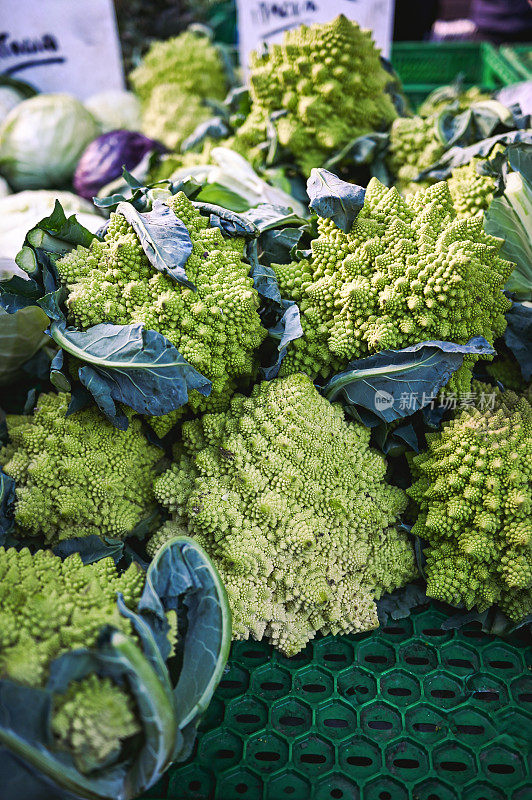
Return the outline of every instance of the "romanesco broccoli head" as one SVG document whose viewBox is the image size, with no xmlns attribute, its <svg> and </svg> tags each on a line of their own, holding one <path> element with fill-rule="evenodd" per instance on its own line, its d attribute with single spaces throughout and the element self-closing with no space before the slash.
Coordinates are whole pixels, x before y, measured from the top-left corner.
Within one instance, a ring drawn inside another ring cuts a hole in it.
<svg viewBox="0 0 532 800">
<path fill-rule="evenodd" d="M 140 420 L 127 411 L 130 421 L 127 431 L 116 430 L 94 407 L 82 410 L 71 416 L 66 416 L 70 395 L 42 394 L 32 416 L 8 417 L 9 444 L 0 450 L 0 466 L 16 483 L 15 519 L 17 533 L 24 536 L 43 536 L 47 544 L 56 544 L 59 540 L 95 535 L 111 539 L 125 538 L 151 511 L 155 505 L 152 487 L 154 466 L 162 458 L 160 449 L 149 443 L 143 433 Z"/>
<path fill-rule="evenodd" d="M 374 177 L 367 187 L 364 204 L 350 232 L 345 234 L 330 219 L 318 220 L 318 236 L 312 243 L 311 259 L 285 265 L 273 265 L 282 295 L 298 301 L 304 335 L 292 343 L 281 366 L 280 376 L 302 371 L 313 377 L 343 368 L 351 360 L 390 348 L 399 349 L 421 341 L 440 340 L 464 344 L 473 336 L 484 336 L 491 344 L 506 328 L 504 313 L 512 305 L 501 291 L 514 266 L 497 255 L 503 241 L 483 233 L 482 218 L 457 219 L 448 186 L 443 182 L 404 198 L 394 188 L 388 189 Z M 468 356 L 451 380 L 454 390 L 468 389 L 474 357 Z"/>
<path fill-rule="evenodd" d="M 445 148 L 438 134 L 436 119 L 431 117 L 425 119 L 419 115 L 412 117 L 400 117 L 394 120 L 390 130 L 390 138 L 387 162 L 394 179 L 397 190 L 404 194 L 409 194 L 428 187 L 428 181 L 415 182 L 418 174 L 438 161 L 444 152 Z"/>
<path fill-rule="evenodd" d="M 31 687 L 42 687 L 46 685 L 52 660 L 69 651 L 94 646 L 105 626 L 110 626 L 129 636 L 136 636 L 131 621 L 119 612 L 116 600 L 117 593 L 121 593 L 127 606 L 135 610 L 143 590 L 146 575 L 136 564 L 132 564 L 125 573 L 119 574 L 111 557 L 85 566 L 77 553 L 62 560 L 48 550 L 39 550 L 32 555 L 28 549 L 2 548 L 0 552 L 0 678 Z M 71 752 L 80 771 L 87 773 L 112 761 L 119 753 L 123 741 L 140 731 L 132 696 L 109 679 L 90 674 L 87 678 L 71 684 L 64 695 L 56 696 L 52 719 L 52 728 L 58 748 Z"/>
<path fill-rule="evenodd" d="M 489 175 L 483 175 L 478 170 L 478 166 L 486 160 L 479 158 L 473 158 L 468 164 L 453 169 L 448 181 L 449 188 L 458 217 L 467 218 L 486 211 L 492 200 L 497 186 L 495 178 Z"/>
<path fill-rule="evenodd" d="M 240 149 L 238 139 L 250 148 L 264 141 L 268 121 L 272 120 L 280 143 L 291 152 L 304 173 L 322 165 L 330 153 L 340 148 L 359 135 L 375 130 L 386 129 L 396 116 L 393 104 L 385 89 L 391 78 L 381 64 L 378 51 L 372 41 L 370 31 L 365 31 L 341 15 L 330 23 L 299 27 L 285 32 L 282 43 L 273 45 L 264 53 L 252 53 L 250 65 L 250 86 L 253 112 L 236 137 L 236 149 Z"/>
<path fill-rule="evenodd" d="M 406 536 L 393 525 L 406 504 L 403 491 L 384 482 L 386 464 L 382 456 L 369 448 L 369 430 L 356 423 L 346 423 L 341 406 L 331 404 L 316 391 L 308 377 L 301 374 L 256 385 L 249 399 L 235 394 L 229 411 L 205 415 L 183 425 L 180 451 L 173 466 L 155 481 L 155 496 L 174 516 L 153 542 L 152 552 L 184 525 L 211 556 L 227 589 L 233 616 L 233 631 L 235 638 L 268 638 L 288 656 L 296 653 L 318 632 L 345 633 L 373 629 L 378 623 L 374 599 L 408 582 L 416 573 L 412 548 Z"/>
<path fill-rule="evenodd" d="M 186 263 L 187 278 L 197 287 L 195 291 L 156 270 L 150 263 L 133 229 L 120 214 L 112 214 L 103 242 L 95 238 L 88 249 L 80 246 L 58 261 L 57 268 L 60 278 L 69 290 L 68 305 L 72 322 L 82 329 L 104 322 L 119 324 L 139 323 L 164 335 L 190 364 L 213 383 L 209 399 L 194 391 L 189 394 L 189 404 L 194 411 L 225 406 L 235 388 L 235 379 L 250 376 L 254 368 L 254 352 L 266 335 L 258 313 L 259 299 L 243 257 L 244 239 L 224 238 L 219 228 L 210 226 L 208 219 L 199 213 L 185 194 L 179 193 L 165 201 L 187 228 L 193 244 L 193 250 Z"/>
<path fill-rule="evenodd" d="M 219 52 L 208 37 L 191 31 L 187 31 L 169 40 L 153 43 L 143 60 L 129 75 L 132 85 L 142 102 L 143 116 L 143 130 L 148 136 L 160 140 L 171 149 L 178 149 L 183 140 L 202 122 L 212 116 L 212 111 L 204 100 L 222 101 L 227 93 L 228 85 L 224 64 Z"/>
<path fill-rule="evenodd" d="M 531 524 L 532 434 L 532 406 L 528 398 L 509 392 L 494 392 L 497 396 L 494 409 L 484 410 L 468 408 L 442 427 L 441 432 L 428 435 L 428 450 L 412 459 L 414 475 L 417 479 L 408 492 L 419 506 L 419 516 L 411 532 L 427 544 L 426 555 L 427 595 L 454 605 L 463 604 L 469 609 L 476 606 L 481 612 L 496 602 L 514 621 L 532 613 L 532 528 Z"/>
</svg>

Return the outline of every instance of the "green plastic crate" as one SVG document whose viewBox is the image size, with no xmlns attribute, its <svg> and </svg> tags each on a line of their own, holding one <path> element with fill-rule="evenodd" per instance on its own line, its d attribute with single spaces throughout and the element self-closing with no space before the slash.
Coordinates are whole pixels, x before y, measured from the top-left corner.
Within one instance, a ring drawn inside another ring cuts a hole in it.
<svg viewBox="0 0 532 800">
<path fill-rule="evenodd" d="M 532 655 L 519 639 L 505 640 L 484 634 L 473 626 L 459 631 L 441 629 L 450 609 L 434 603 L 414 611 L 411 616 L 369 634 L 318 638 L 296 657 L 288 659 L 261 642 L 234 643 L 228 667 L 200 729 L 195 755 L 187 764 L 175 766 L 145 798 L 172 800 L 529 800 L 532 796 L 532 768 L 530 746 L 532 739 Z"/>
<path fill-rule="evenodd" d="M 490 92 L 523 79 L 520 74 L 513 65 L 509 63 L 493 45 L 485 42 L 449 42 L 431 43 L 409 42 L 395 42 L 392 46 L 392 64 L 402 80 L 406 93 L 414 107 L 420 104 L 430 92 L 439 87 L 453 82 L 460 73 L 464 78 L 464 85 L 468 88 L 474 85 Z"/>
<path fill-rule="evenodd" d="M 532 80 L 532 43 L 526 44 L 511 46 L 507 45 L 500 47 L 500 52 L 510 65 L 519 75 L 520 80 Z"/>
</svg>

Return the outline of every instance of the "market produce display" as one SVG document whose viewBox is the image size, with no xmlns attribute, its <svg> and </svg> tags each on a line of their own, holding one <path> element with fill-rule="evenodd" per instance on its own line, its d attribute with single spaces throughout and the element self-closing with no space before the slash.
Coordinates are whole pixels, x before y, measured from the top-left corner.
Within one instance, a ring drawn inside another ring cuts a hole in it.
<svg viewBox="0 0 532 800">
<path fill-rule="evenodd" d="M 243 64 L 203 26 L 179 27 L 168 15 L 168 38 L 157 42 L 147 21 L 144 53 L 130 40 L 128 91 L 106 92 L 85 100 L 42 92 L 12 77 L 0 78 L 0 230 L 0 800 L 131 800 L 144 797 L 207 800 L 355 797 L 365 800 L 458 800 L 449 773 L 472 799 L 490 778 L 490 800 L 517 799 L 529 776 L 522 758 L 521 727 L 509 722 L 510 695 L 525 716 L 529 696 L 519 642 L 529 633 L 532 610 L 532 107 L 529 82 L 499 92 L 466 76 L 418 101 L 379 52 L 369 32 L 342 16 L 324 23 L 291 27 Z M 487 662 L 473 634 L 458 657 L 448 646 L 456 630 L 473 623 L 497 638 Z M 479 692 L 498 697 L 497 743 L 488 706 L 478 713 Z M 198 6 L 202 23 L 211 13 L 227 14 L 226 2 Z M 209 727 L 200 723 L 221 680 Z"/>
</svg>

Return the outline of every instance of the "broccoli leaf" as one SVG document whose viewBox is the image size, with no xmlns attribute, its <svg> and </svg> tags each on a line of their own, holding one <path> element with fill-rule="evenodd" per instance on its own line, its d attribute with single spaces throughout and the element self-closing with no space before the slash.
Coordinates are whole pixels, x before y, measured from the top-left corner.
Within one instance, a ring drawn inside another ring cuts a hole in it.
<svg viewBox="0 0 532 800">
<path fill-rule="evenodd" d="M 500 254 L 508 260 L 515 262 L 516 266 L 504 288 L 510 292 L 519 300 L 532 300 L 532 144 L 521 144 L 508 146 L 507 157 L 510 165 L 514 171 L 505 176 L 502 194 L 494 198 L 485 214 L 484 226 L 487 233 L 505 239 Z"/>
<path fill-rule="evenodd" d="M 26 234 L 24 245 L 15 258 L 16 264 L 26 275 L 19 272 L 8 279 L 0 281 L 0 305 L 10 314 L 24 307 L 44 303 L 42 307 L 47 312 L 49 308 L 56 308 L 62 297 L 56 295 L 49 297 L 58 291 L 59 283 L 53 259 L 60 257 L 80 244 L 88 248 L 95 235 L 82 226 L 73 215 L 67 218 L 60 203 L 56 201 L 54 210 L 50 216 L 43 219 Z M 55 311 L 55 317 L 63 313 Z"/>
<path fill-rule="evenodd" d="M 448 178 L 454 168 L 468 164 L 474 157 L 481 156 L 487 157 L 496 144 L 507 145 L 519 142 L 525 142 L 532 143 L 532 134 L 528 131 L 515 130 L 489 137 L 466 147 L 456 146 L 451 147 L 441 158 L 438 162 L 419 173 L 417 180 L 441 181 Z"/>
<path fill-rule="evenodd" d="M 469 354 L 482 355 L 495 354 L 494 350 L 482 336 L 472 338 L 466 345 L 437 341 L 426 341 L 401 350 L 386 350 L 366 358 L 351 362 L 346 369 L 329 380 L 320 391 L 332 402 L 339 399 L 356 419 L 362 419 L 357 407 L 362 408 L 364 424 L 374 426 L 381 420 L 388 422 L 412 415 L 415 411 L 432 403 L 440 389 L 447 384 L 452 374 L 462 365 L 464 357 Z"/>
<path fill-rule="evenodd" d="M 116 540 L 112 542 L 106 541 L 99 536 L 92 535 L 90 536 L 63 540 L 53 548 L 54 554 L 59 556 L 63 559 L 74 553 L 78 553 L 84 564 L 89 564 L 100 560 L 107 557 L 112 557 L 117 564 L 120 560 L 123 554 L 124 542 Z"/>
<path fill-rule="evenodd" d="M 14 521 L 15 485 L 15 481 L 4 473 L 0 468 L 0 546 L 4 545 L 7 535 L 12 529 Z"/>
<path fill-rule="evenodd" d="M 506 314 L 507 326 L 504 336 L 504 340 L 506 344 L 510 349 L 519 363 L 524 380 L 528 382 L 532 377 L 532 303 L 514 303 L 512 307 Z"/>
<path fill-rule="evenodd" d="M 364 204 L 365 189 L 357 185 L 346 182 L 327 170 L 313 168 L 307 183 L 307 192 L 310 199 L 310 207 L 319 217 L 330 218 L 343 231 L 347 233 L 351 230 L 353 223 Z"/>
<path fill-rule="evenodd" d="M 278 318 L 275 323 L 268 330 L 270 339 L 277 341 L 276 356 L 275 360 L 268 366 L 261 367 L 261 372 L 266 380 L 270 380 L 277 377 L 282 361 L 286 354 L 288 346 L 292 341 L 303 336 L 303 330 L 301 325 L 299 308 L 294 301 L 281 300 L 281 307 Z"/>
<path fill-rule="evenodd" d="M 209 216 L 211 227 L 219 227 L 223 234 L 229 237 L 241 237 L 247 239 L 254 239 L 259 235 L 259 230 L 255 224 L 243 215 L 229 210 L 217 205 L 197 201 L 193 201 L 193 205 L 197 208 L 200 213 Z"/>
<path fill-rule="evenodd" d="M 193 249 L 192 242 L 188 230 L 184 224 L 168 206 L 159 198 L 154 201 L 152 210 L 142 213 L 136 210 L 134 206 L 128 203 L 118 203 L 117 212 L 123 216 L 133 228 L 139 239 L 143 250 L 153 267 L 160 272 L 167 275 L 175 281 L 195 290 L 194 284 L 188 280 L 184 267 Z"/>
<path fill-rule="evenodd" d="M 532 615 L 530 615 L 517 624 L 508 618 L 507 615 L 495 606 L 491 606 L 490 608 L 480 613 L 476 608 L 469 611 L 464 610 L 454 613 L 442 622 L 441 627 L 444 630 L 451 630 L 460 629 L 473 623 L 478 623 L 482 631 L 490 635 L 494 635 L 506 637 L 524 628 L 524 632 L 531 628 L 532 620 Z"/>
<path fill-rule="evenodd" d="M 387 595 L 376 601 L 378 617 L 380 625 L 384 626 L 394 621 L 406 618 L 410 615 L 411 611 L 416 608 L 429 602 L 430 600 L 426 595 L 425 590 L 416 584 L 412 583 Z"/>
<path fill-rule="evenodd" d="M 269 266 L 259 263 L 257 253 L 257 243 L 255 240 L 248 243 L 246 253 L 248 260 L 251 264 L 250 275 L 254 283 L 254 287 L 258 293 L 263 299 L 270 300 L 279 305 L 280 305 L 282 300 L 276 276 L 274 270 Z"/>
<path fill-rule="evenodd" d="M 389 455 L 392 457 L 397 457 L 410 449 L 417 453 L 419 452 L 419 445 L 418 438 L 412 423 L 404 423 L 398 426 L 391 425 L 386 423 L 382 423 L 374 428 L 374 434 L 375 442 L 384 455 Z"/>
<path fill-rule="evenodd" d="M 261 234 L 258 241 L 260 249 L 260 254 L 261 262 L 269 267 L 274 263 L 288 263 L 291 259 L 291 255 L 293 248 L 297 246 L 303 234 L 303 228 L 298 228 L 270 229 Z"/>
<path fill-rule="evenodd" d="M 204 551 L 194 540 L 187 537 L 176 537 L 162 547 L 148 570 L 146 588 L 139 604 L 139 613 L 144 616 L 148 615 L 159 620 L 159 641 L 163 642 L 162 647 L 167 645 L 165 629 L 161 622 L 166 623 L 162 611 L 174 610 L 180 614 L 186 609 L 187 629 L 184 640 L 178 641 L 178 653 L 182 661 L 180 677 L 174 689 L 175 704 L 180 713 L 179 728 L 183 735 L 180 751 L 176 752 L 174 757 L 180 760 L 189 756 L 194 740 L 197 726 L 211 699 L 215 689 L 220 680 L 229 654 L 231 639 L 231 618 L 225 590 L 218 574 Z M 152 620 L 152 628 L 156 631 L 156 623 Z"/>
<path fill-rule="evenodd" d="M 180 407 L 188 402 L 188 391 L 195 389 L 205 396 L 210 395 L 211 383 L 191 366 L 161 333 L 146 329 L 140 324 L 123 325 L 99 324 L 83 332 L 67 327 L 66 323 L 53 321 L 49 332 L 55 342 L 66 352 L 83 363 L 78 373 L 81 383 L 93 396 L 99 407 L 115 426 L 123 429 L 127 428 L 127 418 L 116 404 L 123 403 L 139 413 L 151 416 L 159 416 Z"/>
<path fill-rule="evenodd" d="M 308 220 L 300 216 L 289 208 L 268 203 L 263 203 L 246 211 L 242 216 L 248 221 L 255 225 L 261 234 L 267 231 L 278 228 L 283 228 L 287 226 L 298 226 L 307 224 Z"/>
</svg>

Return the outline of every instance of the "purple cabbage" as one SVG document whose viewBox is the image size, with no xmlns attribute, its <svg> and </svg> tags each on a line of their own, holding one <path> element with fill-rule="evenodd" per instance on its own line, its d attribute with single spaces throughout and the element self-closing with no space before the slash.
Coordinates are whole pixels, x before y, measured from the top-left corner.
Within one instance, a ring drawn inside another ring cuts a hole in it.
<svg viewBox="0 0 532 800">
<path fill-rule="evenodd" d="M 117 129 L 104 134 L 93 140 L 83 152 L 77 165 L 73 180 L 73 186 L 78 195 L 87 199 L 92 199 L 102 187 L 119 177 L 124 166 L 128 171 L 134 169 L 140 162 L 146 154 L 152 151 L 165 152 L 165 147 L 159 142 L 149 138 L 140 133 L 123 129 Z"/>
</svg>

